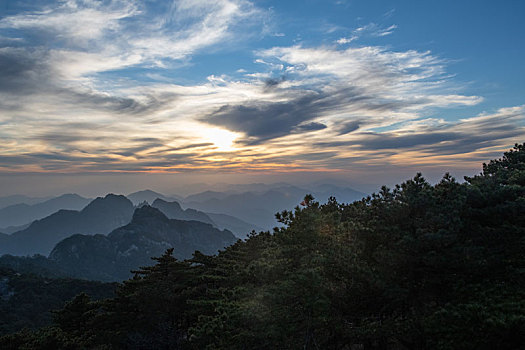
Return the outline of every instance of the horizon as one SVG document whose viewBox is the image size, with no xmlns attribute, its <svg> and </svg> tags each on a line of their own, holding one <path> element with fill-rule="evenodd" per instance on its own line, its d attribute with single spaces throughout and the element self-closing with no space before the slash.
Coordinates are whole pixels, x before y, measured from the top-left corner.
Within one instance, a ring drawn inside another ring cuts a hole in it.
<svg viewBox="0 0 525 350">
<path fill-rule="evenodd" d="M 390 188 L 414 177 L 419 171 L 415 169 L 410 175 L 403 172 L 394 173 L 390 180 L 383 183 L 378 183 L 363 181 L 358 178 L 350 179 L 344 175 L 328 177 L 324 174 L 309 174 L 305 177 L 297 178 L 297 174 L 289 175 L 263 175 L 247 176 L 243 174 L 229 174 L 219 175 L 215 174 L 203 175 L 202 181 L 195 181 L 195 174 L 188 175 L 192 180 L 177 181 L 180 174 L 121 174 L 117 177 L 113 174 L 21 174 L 16 177 L 0 174 L 3 189 L 1 197 L 20 195 L 31 197 L 54 197 L 66 194 L 77 194 L 87 198 L 102 197 L 109 193 L 127 195 L 138 191 L 150 190 L 167 196 L 176 195 L 184 197 L 206 191 L 227 191 L 227 187 L 263 184 L 269 186 L 280 184 L 285 184 L 298 187 L 306 187 L 316 184 L 330 184 L 343 188 L 348 188 L 368 194 L 379 191 L 383 185 Z M 449 172 L 458 182 L 463 182 L 465 176 L 472 176 L 481 173 L 482 163 L 479 168 L 466 173 L 461 174 L 461 171 Z M 434 184 L 440 181 L 447 171 L 431 173 L 421 173 L 429 183 Z M 37 182 L 41 185 L 35 187 L 27 187 L 27 183 Z M 374 179 L 373 174 L 369 175 L 366 180 Z"/>
<path fill-rule="evenodd" d="M 516 143 L 525 142 L 525 75 L 523 38 L 525 34 L 524 3 L 463 2 L 443 1 L 438 4 L 425 3 L 346 1 L 295 1 L 279 2 L 271 0 L 157 1 L 141 3 L 125 0 L 86 1 L 82 0 L 21 2 L 6 0 L 0 10 L 0 195 L 50 196 L 70 192 L 92 197 L 108 193 L 129 193 L 148 188 L 167 195 L 195 193 L 224 184 L 267 183 L 285 182 L 297 185 L 333 181 L 367 194 L 404 181 L 420 172 L 433 184 L 448 172 L 459 180 L 480 173 L 482 163 L 498 158 Z"/>
</svg>

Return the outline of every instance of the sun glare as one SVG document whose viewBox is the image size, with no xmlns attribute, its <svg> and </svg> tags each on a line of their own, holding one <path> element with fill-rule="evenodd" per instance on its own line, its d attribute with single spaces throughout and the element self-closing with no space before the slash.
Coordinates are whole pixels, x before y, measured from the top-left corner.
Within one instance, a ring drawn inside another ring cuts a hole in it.
<svg viewBox="0 0 525 350">
<path fill-rule="evenodd" d="M 218 128 L 207 128 L 200 131 L 203 139 L 207 142 L 211 142 L 217 147 L 219 151 L 232 151 L 234 148 L 233 143 L 238 136 L 238 134 L 224 129 Z"/>
</svg>

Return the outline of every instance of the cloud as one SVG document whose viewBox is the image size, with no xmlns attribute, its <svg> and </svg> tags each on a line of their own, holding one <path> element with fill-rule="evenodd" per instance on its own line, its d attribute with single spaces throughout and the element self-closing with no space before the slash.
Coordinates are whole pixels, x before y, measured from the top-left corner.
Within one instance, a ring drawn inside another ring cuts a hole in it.
<svg viewBox="0 0 525 350">
<path fill-rule="evenodd" d="M 372 22 L 364 26 L 359 27 L 353 30 L 349 37 L 343 37 L 335 41 L 337 44 L 342 45 L 348 44 L 361 38 L 366 37 L 384 37 L 393 34 L 394 31 L 398 26 L 394 24 L 387 27 L 383 27 L 377 24 Z"/>
<path fill-rule="evenodd" d="M 244 133 L 249 138 L 243 142 L 252 144 L 261 142 L 270 139 L 283 136 L 288 135 L 295 126 L 316 116 L 310 111 L 302 115 L 304 107 L 311 104 L 314 98 L 306 96 L 296 100 L 283 103 L 259 104 L 227 105 L 220 108 L 210 116 L 201 119 L 202 121 L 212 125 L 224 127 L 230 130 Z"/>
<path fill-rule="evenodd" d="M 337 129 L 338 132 L 340 136 L 341 135 L 347 134 L 355 131 L 359 129 L 361 122 L 358 120 L 354 120 L 356 121 L 352 121 L 344 123 L 343 124 L 338 126 Z"/>
<path fill-rule="evenodd" d="M 248 137 L 240 143 L 256 144 L 267 140 L 286 136 L 292 132 L 306 132 L 324 129 L 325 125 L 312 120 L 343 107 L 347 107 L 353 104 L 361 104 L 368 98 L 355 89 L 349 87 L 331 93 L 310 91 L 304 91 L 299 94 L 295 92 L 289 94 L 289 100 L 282 102 L 247 102 L 237 105 L 224 105 L 210 115 L 204 117 L 199 120 L 209 124 L 226 128 L 232 131 L 243 133 Z M 372 107 L 377 109 L 384 108 L 395 108 L 393 101 L 383 101 Z"/>
<path fill-rule="evenodd" d="M 325 124 L 317 122 L 308 122 L 310 123 L 301 124 L 295 127 L 294 130 L 296 132 L 301 133 L 326 129 L 327 127 Z"/>
<path fill-rule="evenodd" d="M 505 148 L 520 140 L 525 134 L 525 106 L 520 107 L 503 108 L 491 114 L 484 113 L 475 117 L 449 122 L 441 121 L 437 123 L 433 120 L 427 120 L 411 122 L 393 131 L 385 132 L 366 132 L 354 133 L 351 140 L 322 142 L 315 143 L 315 147 L 327 149 L 338 148 L 344 153 L 344 149 L 353 149 L 361 153 L 373 153 L 377 151 L 395 151 L 390 158 L 394 159 L 403 154 L 410 154 L 414 163 L 426 159 L 425 163 L 429 161 L 438 162 L 440 158 L 445 159 L 449 156 L 460 156 L 471 161 L 478 158 L 469 158 L 475 153 L 496 147 Z"/>
<path fill-rule="evenodd" d="M 264 81 L 265 87 L 268 89 L 272 88 L 277 86 L 286 80 L 284 76 L 280 77 L 282 78 L 277 79 L 273 78 L 269 78 Z"/>
<path fill-rule="evenodd" d="M 201 49 L 210 47 L 219 43 L 238 40 L 244 37 L 238 29 L 244 26 L 250 26 L 262 19 L 262 12 L 246 0 L 218 0 L 213 2 L 181 0 L 172 2 L 162 26 L 158 28 L 152 28 L 157 34 L 153 36 L 147 31 L 135 38 L 130 38 L 129 43 L 134 50 L 152 61 L 156 59 L 161 60 L 168 58 L 175 59 L 181 59 Z"/>
<path fill-rule="evenodd" d="M 381 29 L 378 30 L 373 33 L 373 36 L 378 36 L 380 37 L 389 35 L 393 33 L 394 29 L 398 28 L 397 27 L 397 25 L 392 25 L 387 28 Z"/>
<path fill-rule="evenodd" d="M 49 6 L 41 10 L 29 14 L 23 13 L 18 15 L 5 17 L 0 20 L 0 28 L 5 28 L 31 31 L 32 35 L 54 38 L 58 41 L 66 41 L 69 45 L 80 46 L 97 45 L 96 41 L 113 32 L 119 31 L 121 26 L 121 20 L 138 14 L 139 10 L 132 1 L 121 0 L 96 2 L 88 1 L 70 1 L 61 2 L 57 7 Z"/>
<path fill-rule="evenodd" d="M 230 50 L 235 43 L 259 35 L 268 17 L 252 3 L 244 0 L 181 0 L 156 3 L 119 0 L 91 1 L 70 1 L 0 18 L 0 167 L 0 172 L 118 172 L 149 171 L 170 172 L 222 170 L 229 171 L 340 170 L 391 167 L 396 165 L 451 164 L 459 159 L 475 159 L 512 144 L 525 135 L 523 123 L 523 107 L 508 108 L 455 121 L 440 119 L 441 109 L 475 106 L 483 97 L 466 94 L 447 72 L 446 60 L 427 52 L 413 50 L 397 51 L 381 46 L 362 45 L 358 47 L 333 45 L 281 46 L 257 49 L 250 60 L 258 64 L 218 71 L 206 78 L 174 83 L 179 67 L 189 67 L 193 56 L 216 50 Z M 359 38 L 388 36 L 396 25 L 382 27 L 373 23 L 356 29 L 338 43 L 343 44 Z"/>
<path fill-rule="evenodd" d="M 428 132 L 395 136 L 388 133 L 373 133 L 361 136 L 361 138 L 357 140 L 359 147 L 367 150 L 386 149 L 404 149 L 417 147 L 425 145 L 434 145 L 442 142 L 453 141 L 460 139 L 462 135 L 458 133 L 438 131 L 439 132 Z"/>
<path fill-rule="evenodd" d="M 336 127 L 340 135 L 354 131 L 359 124 L 366 120 L 369 127 L 387 125 L 391 123 L 419 118 L 419 112 L 429 108 L 443 107 L 455 105 L 472 105 L 481 101 L 480 97 L 444 94 L 440 89 L 444 73 L 443 62 L 426 52 L 393 52 L 377 47 L 350 48 L 343 50 L 328 47 L 316 48 L 295 47 L 278 47 L 259 52 L 262 62 L 267 62 L 274 70 L 274 74 L 287 74 L 287 79 L 283 81 L 265 79 L 265 87 L 272 86 L 273 90 L 264 99 L 254 100 L 244 100 L 237 104 L 225 104 L 210 114 L 199 119 L 203 122 L 245 134 L 246 138 L 241 143 L 254 144 L 286 136 L 292 132 L 302 130 L 299 126 L 314 122 L 318 119 L 336 120 L 347 127 Z"/>
<path fill-rule="evenodd" d="M 180 0 L 161 2 L 137 2 L 128 0 L 82 1 L 68 0 L 54 7 L 50 6 L 27 13 L 8 16 L 0 19 L 0 32 L 3 28 L 9 34 L 15 33 L 25 37 L 37 47 L 41 41 L 47 43 L 47 50 L 57 69 L 62 70 L 66 76 L 73 74 L 80 76 L 141 65 L 164 67 L 169 60 L 182 60 L 201 50 L 226 41 L 233 43 L 244 37 L 238 29 L 257 25 L 262 19 L 261 11 L 246 0 L 218 0 L 213 2 Z M 59 49 L 66 46 L 67 50 Z"/>
<path fill-rule="evenodd" d="M 343 37 L 337 40 L 336 43 L 342 45 L 350 43 L 353 41 L 357 40 L 359 38 L 356 36 L 353 36 L 349 37 Z"/>
<path fill-rule="evenodd" d="M 150 112 L 163 102 L 151 96 L 143 96 L 140 101 L 133 98 L 98 91 L 88 86 L 77 85 L 69 86 L 63 80 L 57 66 L 50 61 L 49 55 L 46 51 L 7 47 L 0 49 L 0 94 L 11 108 L 19 108 L 24 103 L 26 109 L 31 106 L 31 101 L 44 101 L 53 102 L 57 105 L 73 105 L 77 108 L 84 107 L 88 109 L 113 111 L 117 113 L 136 114 Z"/>
<path fill-rule="evenodd" d="M 17 94 L 21 93 L 24 94 L 32 92 L 41 88 L 37 83 L 39 81 L 45 81 L 49 80 L 48 66 L 39 58 L 46 55 L 37 51 L 31 51 L 19 48 L 2 47 L 0 50 L 0 92 L 5 93 Z"/>
</svg>

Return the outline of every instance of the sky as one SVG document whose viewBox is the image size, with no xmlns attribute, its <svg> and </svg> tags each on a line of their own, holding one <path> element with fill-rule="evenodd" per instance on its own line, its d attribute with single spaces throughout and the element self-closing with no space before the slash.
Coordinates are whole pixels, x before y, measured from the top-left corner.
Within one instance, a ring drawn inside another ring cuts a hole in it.
<svg viewBox="0 0 525 350">
<path fill-rule="evenodd" d="M 525 141 L 525 2 L 518 0 L 496 1 L 413 1 L 317 0 L 288 1 L 210 0 L 139 1 L 125 0 L 0 0 L 0 194 L 50 194 L 77 190 L 89 195 L 99 191 L 153 188 L 169 193 L 196 182 L 302 182 L 336 178 L 365 191 L 376 185 L 398 183 L 420 171 L 434 182 L 447 171 L 460 178 L 479 172 L 482 163 L 498 157 L 511 146 Z"/>
</svg>

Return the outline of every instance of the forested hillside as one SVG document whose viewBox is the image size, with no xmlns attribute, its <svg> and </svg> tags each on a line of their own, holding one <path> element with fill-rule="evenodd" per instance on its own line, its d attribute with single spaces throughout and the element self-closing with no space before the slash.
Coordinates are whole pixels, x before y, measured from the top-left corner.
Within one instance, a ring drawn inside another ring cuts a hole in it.
<svg viewBox="0 0 525 350">
<path fill-rule="evenodd" d="M 29 328 L 36 328 L 49 325 L 53 316 L 52 311 L 63 307 L 64 303 L 80 293 L 87 293 L 96 300 L 114 296 L 116 284 L 105 283 L 66 278 L 53 278 L 43 277 L 28 273 L 20 273 L 13 270 L 0 267 L 0 335 L 14 332 Z"/>
<path fill-rule="evenodd" d="M 77 297 L 56 314 L 53 326 L 31 333 L 17 333 L 0 339 L 1 349 L 392 349 L 523 349 L 525 338 L 525 145 L 521 144 L 483 167 L 483 172 L 460 183 L 447 174 L 438 184 L 431 185 L 419 174 L 391 190 L 384 186 L 379 193 L 350 204 L 339 203 L 333 198 L 324 204 L 317 203 L 312 196 L 306 196 L 300 207 L 275 215 L 284 226 L 272 232 L 253 233 L 247 241 L 239 241 L 216 256 L 207 256 L 197 252 L 187 261 L 177 261 L 170 250 L 157 259 L 157 265 L 136 271 L 135 277 L 121 284 L 114 299 L 93 301 L 83 295 Z"/>
</svg>

